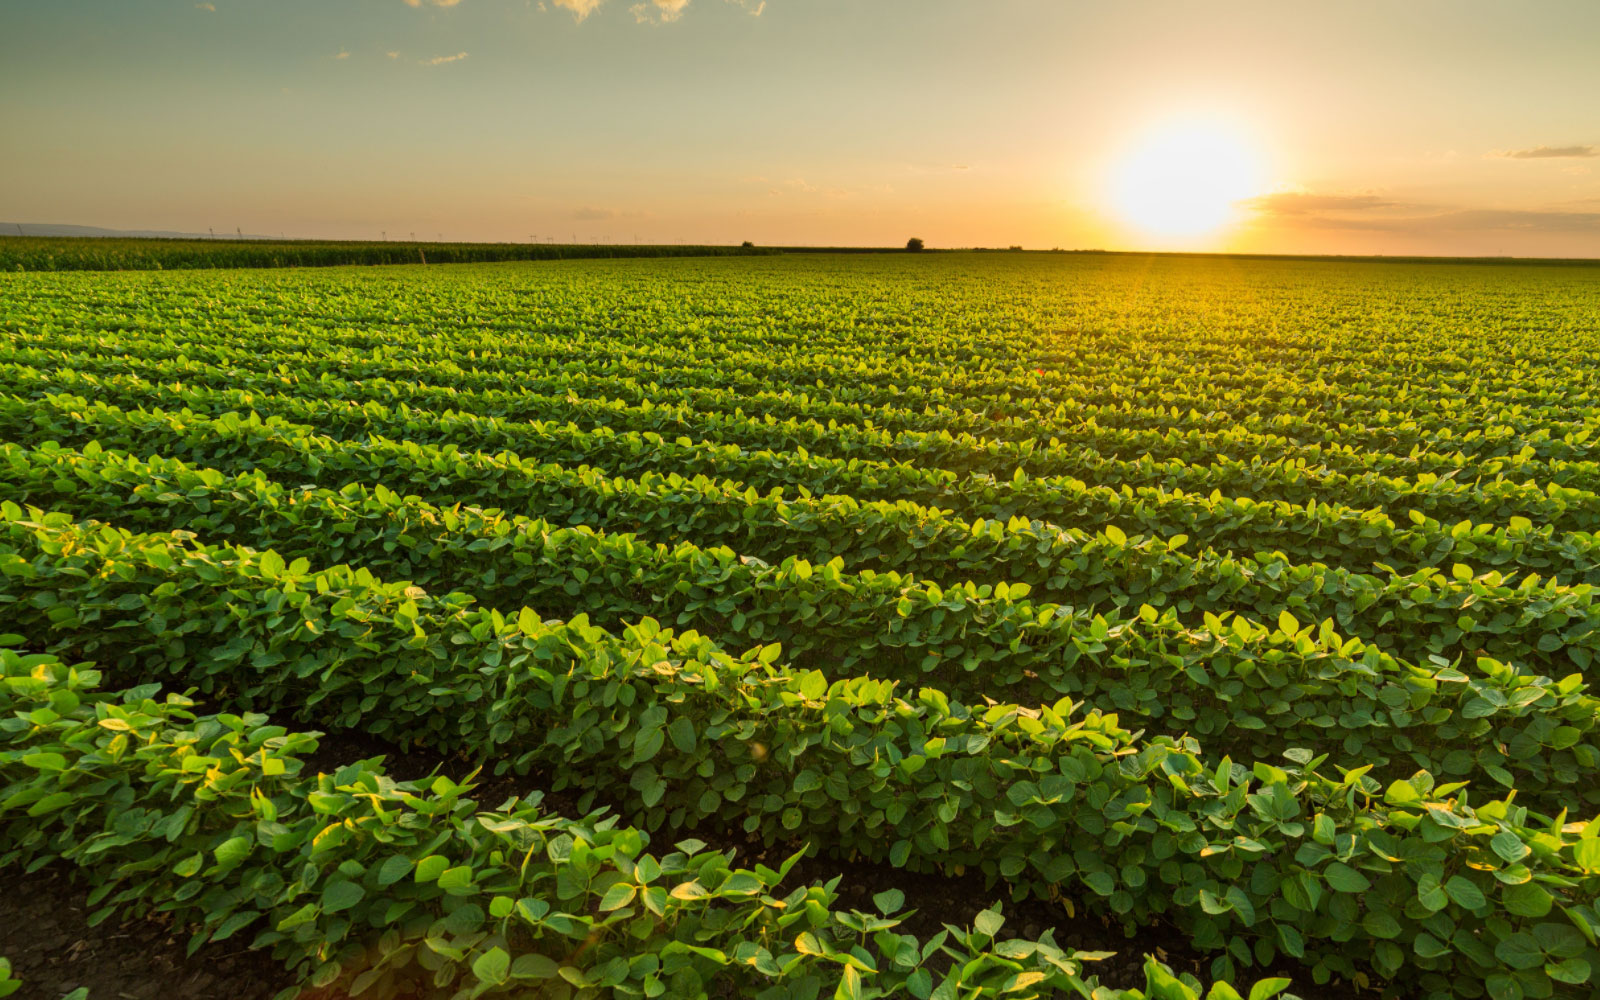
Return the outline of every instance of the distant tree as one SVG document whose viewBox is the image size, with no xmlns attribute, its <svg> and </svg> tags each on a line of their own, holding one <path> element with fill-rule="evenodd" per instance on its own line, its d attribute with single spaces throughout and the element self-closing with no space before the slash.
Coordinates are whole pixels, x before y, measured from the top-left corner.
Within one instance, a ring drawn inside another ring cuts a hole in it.
<svg viewBox="0 0 1600 1000">
<path fill-rule="evenodd" d="M 912 252 L 922 251 L 924 248 L 924 242 L 921 238 L 913 237 L 907 241 L 905 249 Z"/>
<path fill-rule="evenodd" d="M 754 244 L 751 240 L 746 240 L 741 243 L 741 248 L 754 248 Z"/>
</svg>

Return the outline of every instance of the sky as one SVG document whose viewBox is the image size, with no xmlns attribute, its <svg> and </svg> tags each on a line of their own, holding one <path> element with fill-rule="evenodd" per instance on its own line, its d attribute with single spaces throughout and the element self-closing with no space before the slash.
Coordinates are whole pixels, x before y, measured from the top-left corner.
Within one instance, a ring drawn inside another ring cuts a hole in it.
<svg viewBox="0 0 1600 1000">
<path fill-rule="evenodd" d="M 0 0 L 0 220 L 112 227 L 391 239 L 893 245 L 919 235 L 930 247 L 992 246 L 1312 253 L 1600 256 L 1600 3 L 1595 0 L 1343 0 L 1339 4 L 1149 0 Z"/>
</svg>

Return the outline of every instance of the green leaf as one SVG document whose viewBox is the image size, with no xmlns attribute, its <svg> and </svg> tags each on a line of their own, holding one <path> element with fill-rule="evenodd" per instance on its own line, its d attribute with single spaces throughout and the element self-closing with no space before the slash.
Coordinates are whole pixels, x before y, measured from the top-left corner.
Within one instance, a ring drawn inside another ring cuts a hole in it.
<svg viewBox="0 0 1600 1000">
<path fill-rule="evenodd" d="M 860 973 L 854 965 L 846 965 L 834 995 L 835 1000 L 862 1000 L 862 981 Z"/>
<path fill-rule="evenodd" d="M 312 903 L 308 903 L 278 923 L 275 929 L 279 931 L 285 931 L 309 923 L 315 919 L 320 910 L 319 905 Z"/>
<path fill-rule="evenodd" d="M 1544 917 L 1551 911 L 1554 900 L 1553 896 L 1539 884 L 1530 881 L 1519 885 L 1505 887 L 1501 894 L 1506 910 L 1516 915 L 1534 918 Z"/>
<path fill-rule="evenodd" d="M 227 868 L 237 864 L 249 855 L 252 849 L 253 843 L 249 837 L 239 836 L 228 839 L 216 848 L 215 855 L 218 864 Z"/>
<path fill-rule="evenodd" d="M 1449 898 L 1443 889 L 1436 874 L 1429 872 L 1424 874 L 1418 879 L 1417 895 L 1420 902 L 1429 912 L 1436 912 L 1444 908 L 1449 902 Z"/>
<path fill-rule="evenodd" d="M 1591 967 L 1588 961 L 1579 957 L 1572 957 L 1557 962 L 1545 964 L 1544 971 L 1550 978 L 1560 982 L 1572 984 L 1581 984 L 1587 982 L 1591 975 Z"/>
<path fill-rule="evenodd" d="M 980 912 L 974 919 L 973 927 L 975 931 L 985 936 L 992 937 L 999 932 L 1004 923 L 1004 918 L 997 909 L 990 909 Z"/>
<path fill-rule="evenodd" d="M 633 762 L 637 764 L 646 762 L 654 758 L 664 746 L 665 736 L 659 728 L 639 730 L 635 736 Z"/>
<path fill-rule="evenodd" d="M 453 894 L 465 892 L 472 888 L 474 874 L 471 865 L 464 865 L 446 869 L 438 878 L 438 884 L 440 888 Z"/>
<path fill-rule="evenodd" d="M 1088 874 L 1083 877 L 1085 884 L 1096 893 L 1102 896 L 1110 896 L 1116 889 L 1115 879 L 1107 872 L 1097 871 Z"/>
<path fill-rule="evenodd" d="M 413 864 L 410 858 L 404 855 L 394 855 L 387 859 L 378 869 L 377 882 L 380 887 L 386 887 L 400 880 L 412 871 Z"/>
<path fill-rule="evenodd" d="M 1538 943 L 1529 933 L 1516 933 L 1498 942 L 1494 950 L 1495 957 L 1508 966 L 1515 969 L 1532 969 L 1542 966 L 1545 961 L 1543 952 Z"/>
<path fill-rule="evenodd" d="M 358 884 L 345 880 L 336 880 L 328 883 L 324 888 L 322 895 L 322 904 L 324 912 L 329 913 L 339 912 L 355 906 L 365 895 L 365 890 Z"/>
<path fill-rule="evenodd" d="M 1330 887 L 1338 892 L 1354 894 L 1364 892 L 1371 888 L 1371 882 L 1362 874 L 1344 863 L 1335 861 L 1331 863 L 1322 871 Z"/>
<path fill-rule="evenodd" d="M 1384 910 L 1373 910 L 1367 912 L 1362 921 L 1363 928 L 1372 936 L 1379 939 L 1391 939 L 1397 937 L 1401 932 L 1401 925 L 1393 915 Z"/>
<path fill-rule="evenodd" d="M 1268 1000 L 1287 989 L 1291 984 L 1291 980 L 1282 976 L 1259 980 L 1252 988 L 1247 1000 Z"/>
<path fill-rule="evenodd" d="M 541 954 L 522 954 L 512 964 L 510 973 L 512 978 L 521 980 L 528 979 L 547 979 L 555 977 L 558 973 L 559 966 L 553 959 Z"/>
<path fill-rule="evenodd" d="M 1508 863 L 1514 863 L 1520 861 L 1529 854 L 1530 850 L 1515 833 L 1508 831 L 1502 831 L 1494 836 L 1491 840 L 1491 846 L 1494 852 Z"/>
<path fill-rule="evenodd" d="M 689 754 L 694 752 L 697 741 L 695 728 L 693 723 L 690 719 L 680 716 L 671 723 L 668 728 L 668 734 L 675 748 L 682 753 Z"/>
<path fill-rule="evenodd" d="M 1465 877 L 1460 875 L 1451 877 L 1443 886 L 1445 892 L 1455 903 L 1469 910 L 1476 910 L 1486 905 L 1486 899 L 1477 885 Z"/>
<path fill-rule="evenodd" d="M 1574 849 L 1574 857 L 1577 864 L 1587 872 L 1593 872 L 1600 871 L 1600 839 L 1592 837 L 1586 837 L 1578 842 Z"/>
<path fill-rule="evenodd" d="M 1487 991 L 1492 1000 L 1523 1000 L 1524 992 L 1515 979 L 1510 976 L 1502 974 L 1489 975 L 1484 984 Z"/>
<path fill-rule="evenodd" d="M 1390 785 L 1385 794 L 1385 802 L 1391 805 L 1400 806 L 1408 806 L 1422 801 L 1422 796 L 1409 781 L 1397 780 Z"/>
<path fill-rule="evenodd" d="M 430 855 L 417 863 L 413 879 L 418 883 L 425 883 L 434 881 L 449 868 L 449 859 L 439 855 Z"/>
<path fill-rule="evenodd" d="M 601 911 L 612 911 L 627 905 L 634 899 L 637 891 L 636 886 L 630 883 L 622 882 L 611 886 L 604 895 L 599 907 Z"/>
<path fill-rule="evenodd" d="M 897 889 L 889 889 L 875 894 L 873 898 L 874 904 L 880 913 L 887 916 L 897 913 L 904 905 L 904 893 Z"/>
<path fill-rule="evenodd" d="M 509 954 L 503 949 L 497 946 L 479 956 L 472 964 L 472 970 L 479 982 L 490 985 L 499 985 L 504 983 L 510 978 L 511 962 Z"/>
</svg>

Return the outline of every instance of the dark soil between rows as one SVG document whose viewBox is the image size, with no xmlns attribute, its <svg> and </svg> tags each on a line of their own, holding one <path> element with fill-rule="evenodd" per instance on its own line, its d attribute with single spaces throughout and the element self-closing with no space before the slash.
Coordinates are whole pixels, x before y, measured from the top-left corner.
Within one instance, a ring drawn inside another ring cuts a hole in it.
<svg viewBox="0 0 1600 1000">
<path fill-rule="evenodd" d="M 61 862 L 28 875 L 19 868 L 0 870 L 0 953 L 11 960 L 14 974 L 24 982 L 17 1000 L 54 1000 L 79 987 L 88 987 L 90 1000 L 267 1000 L 293 983 L 285 969 L 267 953 L 246 950 L 250 935 L 204 947 L 192 957 L 186 955 L 188 933 L 158 919 L 109 920 L 95 927 L 88 926 L 87 886 L 73 881 L 74 868 Z"/>
<path fill-rule="evenodd" d="M 88 925 L 87 886 L 74 880 L 70 865 L 57 864 L 28 875 L 18 869 L 0 870 L 0 955 L 9 957 L 24 986 L 17 998 L 53 1000 L 81 986 L 89 987 L 91 1000 L 267 1000 L 292 984 L 291 976 L 267 953 L 246 950 L 249 935 L 201 948 L 194 956 L 186 956 L 188 933 L 158 918 Z M 1006 921 L 1002 936 L 1036 937 L 1050 929 L 1062 948 L 1116 952 L 1111 958 L 1088 964 L 1084 971 L 1111 987 L 1143 986 L 1143 956 L 1153 954 L 1177 970 L 1190 972 L 1208 982 L 1211 956 L 1193 950 L 1177 930 L 1156 924 L 1127 938 L 1119 926 L 1080 907 L 1071 915 L 1062 904 L 1039 900 L 1011 903 L 1003 886 L 986 888 L 981 877 L 971 872 L 959 877 L 913 873 L 882 864 L 836 857 L 824 855 L 802 859 L 786 882 L 791 887 L 841 876 L 839 906 L 873 912 L 873 894 L 898 888 L 915 913 L 899 928 L 925 939 L 947 923 L 967 926 L 979 912 L 1001 901 Z M 463 762 L 417 752 L 404 753 L 368 735 L 352 733 L 326 736 L 307 769 L 328 771 L 355 760 L 385 754 L 397 779 L 418 778 L 436 769 L 458 778 L 471 768 Z M 738 864 L 777 866 L 800 847 L 797 843 L 768 847 L 741 830 L 703 828 L 668 834 L 672 841 L 693 837 L 737 851 Z M 1313 985 L 1305 968 L 1281 960 L 1270 970 L 1249 970 L 1242 985 L 1269 974 L 1292 978 L 1291 992 L 1307 1000 L 1346 1000 L 1357 993 L 1351 984 Z M 491 808 L 509 795 L 531 791 L 543 784 L 537 774 L 521 779 L 483 777 L 472 797 Z M 577 813 L 575 797 L 547 794 L 547 807 L 569 815 Z"/>
</svg>

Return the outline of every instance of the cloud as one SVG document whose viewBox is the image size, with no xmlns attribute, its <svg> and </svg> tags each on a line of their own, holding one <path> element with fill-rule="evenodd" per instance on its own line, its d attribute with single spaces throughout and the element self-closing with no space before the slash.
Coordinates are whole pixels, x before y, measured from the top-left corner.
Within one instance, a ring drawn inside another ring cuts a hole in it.
<svg viewBox="0 0 1600 1000">
<path fill-rule="evenodd" d="M 1569 233 L 1600 233 L 1600 212 L 1539 210 L 1492 209 L 1445 209 L 1440 211 L 1399 215 L 1327 214 L 1311 212 L 1280 218 L 1281 222 L 1303 229 L 1324 229 L 1419 234 L 1474 232 Z"/>
<path fill-rule="evenodd" d="M 690 0 L 650 0 L 633 5 L 630 10 L 634 15 L 637 23 L 663 23 L 680 19 Z"/>
<path fill-rule="evenodd" d="M 1573 158 L 1587 158 L 1600 156 L 1600 147 L 1588 145 L 1552 146 L 1543 145 L 1527 149 L 1517 150 L 1497 151 L 1495 155 L 1506 158 L 1521 159 Z"/>
<path fill-rule="evenodd" d="M 607 222 L 640 221 L 654 218 L 653 214 L 646 211 L 593 206 L 583 206 L 568 212 L 568 218 L 577 222 Z"/>
<path fill-rule="evenodd" d="M 210 2 L 203 2 L 195 4 L 195 8 L 199 10 L 212 13 L 216 12 L 216 8 L 214 4 Z"/>
<path fill-rule="evenodd" d="M 571 10 L 576 21 L 581 22 L 597 9 L 603 0 L 553 0 L 554 6 Z"/>
<path fill-rule="evenodd" d="M 422 6 L 425 2 L 433 6 L 446 8 L 457 6 L 462 0 L 404 0 L 405 4 L 410 7 L 415 8 Z"/>
<path fill-rule="evenodd" d="M 342 49 L 339 53 L 334 56 L 335 59 L 344 60 L 349 58 L 350 54 L 347 50 Z"/>
<path fill-rule="evenodd" d="M 1600 233 L 1600 212 L 1543 211 L 1539 210 L 1459 210 L 1439 214 L 1428 218 L 1412 220 L 1426 228 L 1451 231 L 1474 230 L 1480 231 L 1489 230 L 1528 232 L 1559 232 Z"/>
<path fill-rule="evenodd" d="M 397 51 L 389 51 L 385 53 L 388 59 L 398 59 L 401 53 Z"/>
<path fill-rule="evenodd" d="M 688 8 L 691 0 L 641 0 L 628 7 L 638 23 L 661 24 L 678 20 Z M 555 7 L 567 9 L 573 13 L 575 21 L 582 22 L 599 8 L 605 0 L 549 0 Z M 766 8 L 766 0 L 726 0 L 754 16 L 760 16 Z M 414 6 L 424 0 L 405 0 Z M 547 9 L 541 0 L 540 10 Z M 437 3 L 441 0 L 428 0 Z"/>
<path fill-rule="evenodd" d="M 468 53 L 463 51 L 453 55 L 436 56 L 429 59 L 421 60 L 420 64 L 426 66 L 436 66 L 450 63 L 467 58 Z"/>
<path fill-rule="evenodd" d="M 1398 202 L 1373 194 L 1335 194 L 1306 191 L 1275 192 L 1243 203 L 1256 211 L 1259 221 L 1302 229 L 1323 229 L 1422 234 L 1473 232 L 1530 233 L 1600 233 L 1600 211 L 1589 211 L 1583 200 L 1541 209 L 1508 209 Z"/>
<path fill-rule="evenodd" d="M 1301 191 L 1290 191 L 1273 193 L 1248 200 L 1247 206 L 1265 214 L 1297 216 L 1320 212 L 1362 212 L 1400 207 L 1397 203 L 1369 194 L 1346 195 L 1342 194 L 1319 194 Z"/>
</svg>

